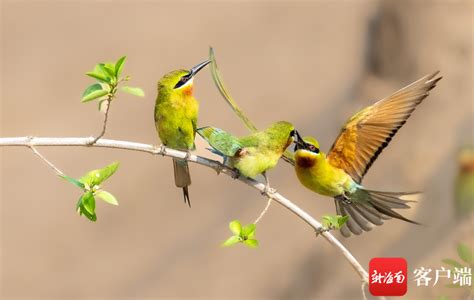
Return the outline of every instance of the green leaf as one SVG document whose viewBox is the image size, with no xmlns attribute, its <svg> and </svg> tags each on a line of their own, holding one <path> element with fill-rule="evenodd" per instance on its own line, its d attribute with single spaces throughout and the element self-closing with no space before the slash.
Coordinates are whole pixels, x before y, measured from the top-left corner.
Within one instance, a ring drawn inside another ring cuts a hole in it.
<svg viewBox="0 0 474 300">
<path fill-rule="evenodd" d="M 99 90 L 103 90 L 103 88 L 101 84 L 99 83 L 95 83 L 86 88 L 82 96 L 82 98 L 83 98 L 92 92 Z"/>
<path fill-rule="evenodd" d="M 87 72 L 86 75 L 90 77 L 94 78 L 102 82 L 110 84 L 111 82 L 110 78 L 109 78 L 104 74 L 98 71 L 90 71 L 92 72 Z"/>
<path fill-rule="evenodd" d="M 247 239 L 246 241 L 245 239 L 243 243 L 247 246 L 251 248 L 255 248 L 258 247 L 259 244 L 257 240 L 255 239 Z"/>
<path fill-rule="evenodd" d="M 322 220 L 322 224 L 324 228 L 325 227 L 328 228 L 332 226 L 333 222 L 333 216 L 323 216 Z"/>
<path fill-rule="evenodd" d="M 96 191 L 95 196 L 108 203 L 114 205 L 119 205 L 119 204 L 116 198 L 110 193 L 106 191 L 102 190 L 101 190 L 97 192 Z"/>
<path fill-rule="evenodd" d="M 76 204 L 76 211 L 81 214 L 81 206 L 83 205 L 82 203 L 83 195 L 81 195 Z"/>
<path fill-rule="evenodd" d="M 115 75 L 115 64 L 113 63 L 105 63 L 104 67 L 108 75 L 109 75 L 113 78 L 117 77 Z"/>
<path fill-rule="evenodd" d="M 322 223 L 323 227 L 327 228 L 331 228 L 340 229 L 347 221 L 349 217 L 348 216 L 332 215 L 326 215 L 328 216 L 323 216 L 322 221 Z"/>
<path fill-rule="evenodd" d="M 86 188 L 85 187 L 85 185 L 81 182 L 77 180 L 66 175 L 58 175 L 62 178 L 68 181 L 74 185 L 82 189 Z"/>
<path fill-rule="evenodd" d="M 338 219 L 337 216 L 333 215 L 326 215 L 328 216 L 323 216 L 323 220 L 322 222 L 324 227 L 329 228 L 335 227 L 338 223 Z"/>
<path fill-rule="evenodd" d="M 81 207 L 83 207 L 89 214 L 94 215 L 95 213 L 95 199 L 91 191 L 84 193 L 81 200 L 82 204 Z"/>
<path fill-rule="evenodd" d="M 115 67 L 113 64 L 109 63 L 103 64 L 105 63 L 101 63 L 97 65 L 99 69 L 100 69 L 102 73 L 106 75 L 106 77 L 109 77 L 110 79 L 115 78 Z"/>
<path fill-rule="evenodd" d="M 97 217 L 95 213 L 94 214 L 90 214 L 84 207 L 85 206 L 81 206 L 80 209 L 80 215 L 84 215 L 91 221 L 95 222 L 97 219 Z"/>
<path fill-rule="evenodd" d="M 449 259 L 443 259 L 442 262 L 453 267 L 460 268 L 464 267 L 463 266 L 462 264 L 455 260 L 451 259 L 447 258 Z"/>
<path fill-rule="evenodd" d="M 241 231 L 241 235 L 240 236 L 245 239 L 245 238 L 250 239 L 252 239 L 255 235 L 256 225 L 254 224 L 251 224 L 244 226 Z"/>
<path fill-rule="evenodd" d="M 134 87 L 125 86 L 121 87 L 122 91 L 130 94 L 136 96 L 140 97 L 144 97 L 145 95 L 144 91 L 140 88 L 138 87 Z"/>
<path fill-rule="evenodd" d="M 465 262 L 469 264 L 471 264 L 473 263 L 472 254 L 472 249 L 466 245 L 465 245 L 461 243 L 458 246 L 457 251 L 460 258 Z"/>
<path fill-rule="evenodd" d="M 90 93 L 82 98 L 81 101 L 83 103 L 91 101 L 104 96 L 108 94 L 110 92 L 106 90 L 97 90 L 90 92 Z"/>
<path fill-rule="evenodd" d="M 118 78 L 120 75 L 123 68 L 124 63 L 126 59 L 126 56 L 122 56 L 124 57 L 119 58 L 115 65 L 115 76 Z"/>
<path fill-rule="evenodd" d="M 221 244 L 221 246 L 226 247 L 228 247 L 236 244 L 240 242 L 241 242 L 241 238 L 238 236 L 233 236 L 229 238 L 226 241 Z"/>
<path fill-rule="evenodd" d="M 94 170 L 89 172 L 80 179 L 79 181 L 90 186 L 91 187 L 93 187 L 102 183 L 103 182 L 115 173 L 119 166 L 119 162 L 115 162 L 101 169 Z"/>
<path fill-rule="evenodd" d="M 439 295 L 437 300 L 449 300 L 449 298 L 448 297 L 444 295 L 440 295 L 440 297 Z"/>
<path fill-rule="evenodd" d="M 346 223 L 349 218 L 349 216 L 345 215 L 347 216 L 339 216 L 338 214 L 337 218 L 338 216 L 337 220 L 337 224 L 336 228 L 339 229 Z"/>
<path fill-rule="evenodd" d="M 241 232 L 242 228 L 241 223 L 237 220 L 235 220 L 229 223 L 229 228 L 233 234 L 239 236 Z"/>
</svg>

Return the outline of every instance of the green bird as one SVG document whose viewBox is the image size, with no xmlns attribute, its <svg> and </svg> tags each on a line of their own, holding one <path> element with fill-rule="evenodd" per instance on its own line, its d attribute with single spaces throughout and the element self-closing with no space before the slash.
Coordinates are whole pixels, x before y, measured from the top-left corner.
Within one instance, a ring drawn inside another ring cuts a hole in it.
<svg viewBox="0 0 474 300">
<path fill-rule="evenodd" d="M 236 169 L 242 175 L 254 179 L 257 175 L 261 174 L 265 177 L 267 191 L 269 191 L 269 181 L 266 175 L 266 171 L 275 167 L 278 161 L 292 141 L 295 134 L 294 126 L 290 123 L 285 121 L 280 121 L 273 124 L 264 131 L 256 132 L 247 136 L 238 138 L 220 129 L 212 127 L 205 127 L 197 129 L 198 134 L 206 140 L 213 149 L 211 151 L 223 157 L 225 163 L 231 167 Z"/>
<path fill-rule="evenodd" d="M 199 105 L 198 101 L 193 96 L 193 79 L 196 74 L 207 65 L 211 62 L 207 60 L 199 64 L 189 70 L 182 69 L 169 72 L 158 81 L 158 94 L 155 105 L 154 116 L 156 129 L 163 145 L 179 150 L 190 151 L 195 149 L 194 141 L 197 124 Z M 188 187 L 191 183 L 191 180 L 187 160 L 173 159 L 174 172 L 175 182 L 176 186 L 182 188 L 185 203 L 190 204 Z"/>
</svg>

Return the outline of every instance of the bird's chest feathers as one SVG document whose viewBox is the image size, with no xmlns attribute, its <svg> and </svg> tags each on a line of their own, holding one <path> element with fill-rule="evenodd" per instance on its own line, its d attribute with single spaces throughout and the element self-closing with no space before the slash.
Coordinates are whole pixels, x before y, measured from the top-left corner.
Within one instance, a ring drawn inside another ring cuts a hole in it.
<svg viewBox="0 0 474 300">
<path fill-rule="evenodd" d="M 191 97 L 192 92 L 189 96 L 185 94 L 183 90 L 183 94 L 181 97 L 177 97 L 172 101 L 170 101 L 164 105 L 169 107 L 171 113 L 175 113 L 185 117 L 190 118 L 194 117 L 197 113 L 198 109 L 198 103 L 196 99 L 192 96 Z"/>
<path fill-rule="evenodd" d="M 306 160 L 299 158 L 297 162 L 296 172 L 299 179 L 304 186 L 318 193 L 329 196 L 336 196 L 341 194 L 345 189 L 347 179 L 345 174 L 340 169 L 332 168 L 324 161 L 310 160 Z"/>
<path fill-rule="evenodd" d="M 252 147 L 248 148 L 244 148 L 241 152 L 240 155 L 233 158 L 232 161 L 232 165 L 238 169 L 243 175 L 247 177 L 254 178 L 258 175 L 267 170 L 273 168 L 277 164 L 279 157 L 277 154 L 267 151 L 259 151 Z"/>
</svg>

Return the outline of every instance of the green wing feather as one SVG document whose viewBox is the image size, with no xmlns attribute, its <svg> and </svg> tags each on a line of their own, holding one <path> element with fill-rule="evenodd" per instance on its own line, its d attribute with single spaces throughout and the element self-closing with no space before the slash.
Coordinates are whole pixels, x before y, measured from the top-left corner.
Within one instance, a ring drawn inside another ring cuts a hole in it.
<svg viewBox="0 0 474 300">
<path fill-rule="evenodd" d="M 252 133 L 254 133 L 258 131 L 257 127 L 250 121 L 243 112 L 238 106 L 228 91 L 223 81 L 218 68 L 213 49 L 211 46 L 209 52 L 209 57 L 211 61 L 210 67 L 213 80 L 219 91 L 225 100 L 231 108 L 239 118 Z M 287 162 L 293 165 L 295 164 L 294 160 L 294 156 L 292 152 L 286 150 L 282 158 Z"/>
<path fill-rule="evenodd" d="M 243 147 L 239 141 L 236 137 L 218 128 L 212 127 L 205 127 L 197 129 L 197 133 L 207 141 L 211 147 L 215 149 L 218 152 L 226 156 L 231 157 L 235 155 L 239 150 L 243 148 Z"/>
</svg>

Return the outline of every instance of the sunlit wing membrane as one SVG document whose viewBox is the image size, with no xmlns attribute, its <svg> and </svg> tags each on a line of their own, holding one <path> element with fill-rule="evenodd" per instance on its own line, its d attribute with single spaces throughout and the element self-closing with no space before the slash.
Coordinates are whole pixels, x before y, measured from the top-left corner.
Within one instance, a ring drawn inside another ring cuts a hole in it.
<svg viewBox="0 0 474 300">
<path fill-rule="evenodd" d="M 435 87 L 437 82 L 443 77 L 435 77 L 440 72 L 436 72 L 422 78 L 398 91 L 392 95 L 379 101 L 355 114 L 344 126 L 335 142 L 328 153 L 329 162 L 334 166 L 342 169 L 350 175 L 356 182 L 360 183 L 363 177 L 376 159 L 413 112 L 418 104 L 419 104 L 429 95 L 429 91 Z"/>
</svg>

